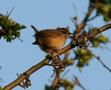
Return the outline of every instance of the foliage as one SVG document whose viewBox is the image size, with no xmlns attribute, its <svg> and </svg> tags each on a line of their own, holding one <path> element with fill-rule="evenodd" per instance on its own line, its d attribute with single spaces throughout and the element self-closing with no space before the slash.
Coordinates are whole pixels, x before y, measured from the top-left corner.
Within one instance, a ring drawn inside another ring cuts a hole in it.
<svg viewBox="0 0 111 90">
<path fill-rule="evenodd" d="M 56 88 L 48 85 L 45 85 L 45 90 L 58 90 Z"/>
<path fill-rule="evenodd" d="M 1 86 L 0 89 L 1 90 L 3 90 Z"/>
<path fill-rule="evenodd" d="M 68 64 L 69 65 L 73 65 L 74 63 L 74 62 L 73 58 L 68 58 L 70 59 L 63 60 L 63 62 L 66 66 Z"/>
<path fill-rule="evenodd" d="M 77 60 L 77 64 L 76 64 L 79 69 L 82 70 L 80 69 L 85 68 L 83 67 L 89 65 L 89 64 L 91 60 L 94 56 L 94 55 L 90 49 L 89 48 L 90 46 L 94 48 L 101 47 L 101 44 L 105 44 L 109 43 L 109 38 L 104 35 L 100 34 L 98 35 L 89 41 L 89 45 L 86 45 L 87 41 L 86 44 L 85 41 L 81 41 L 82 39 L 81 37 L 80 40 L 78 38 L 79 41 L 84 42 L 84 44 L 78 44 L 80 45 L 79 48 L 78 47 L 75 51 L 74 49 L 75 58 L 72 60 Z M 97 29 L 98 28 L 91 28 L 93 29 L 89 30 L 89 32 L 86 32 L 84 33 L 88 33 L 88 35 L 91 35 L 89 36 L 93 35 L 98 32 Z M 85 35 L 86 37 L 87 34 Z"/>
<path fill-rule="evenodd" d="M 104 21 L 110 21 L 111 19 L 111 0 L 90 0 L 92 4 L 93 4 L 97 11 L 97 12 L 98 15 L 102 15 L 104 19 Z"/>
<path fill-rule="evenodd" d="M 73 82 L 70 81 L 66 79 L 62 80 L 60 81 L 62 82 L 60 82 L 66 90 L 73 90 L 74 86 Z"/>
<path fill-rule="evenodd" d="M 45 90 L 58 90 L 60 89 L 56 89 L 60 86 L 62 87 L 66 90 L 73 90 L 74 86 L 73 82 L 66 79 L 62 80 L 60 80 L 58 86 L 54 87 L 53 86 L 45 85 Z"/>
<path fill-rule="evenodd" d="M 109 42 L 109 38 L 101 34 L 102 35 L 99 35 L 93 39 L 91 40 L 92 46 L 96 48 L 96 47 L 100 47 L 101 44 L 107 44 Z"/>
<path fill-rule="evenodd" d="M 78 60 L 77 67 L 80 69 L 89 64 L 90 60 L 93 58 L 93 54 L 92 53 L 89 49 L 84 49 L 80 48 L 76 50 L 75 50 L 74 54 L 75 52 L 75 59 Z"/>
<path fill-rule="evenodd" d="M 3 15 L 0 15 L 0 38 L 3 37 L 7 42 L 11 42 L 12 40 L 16 40 L 15 39 L 20 37 L 20 33 L 21 29 L 27 28 L 25 26 L 18 23 L 17 23 L 11 19 L 10 20 L 9 16 L 5 15 L 7 16 Z"/>
</svg>

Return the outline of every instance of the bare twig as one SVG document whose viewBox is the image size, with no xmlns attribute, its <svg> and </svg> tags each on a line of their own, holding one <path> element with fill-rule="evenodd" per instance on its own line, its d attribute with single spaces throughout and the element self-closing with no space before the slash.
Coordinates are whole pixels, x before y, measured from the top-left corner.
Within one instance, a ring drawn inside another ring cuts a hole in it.
<svg viewBox="0 0 111 90">
<path fill-rule="evenodd" d="M 25 79 L 26 79 L 26 77 L 31 75 L 38 70 L 43 67 L 49 64 L 50 60 L 46 58 L 44 60 L 37 64 L 33 66 L 26 71 L 24 73 L 20 75 L 20 77 L 15 80 L 4 87 L 3 90 L 10 90 L 17 86 L 18 85 Z M 73 43 L 71 43 L 65 47 L 57 51 L 58 52 L 53 54 L 53 58 L 54 58 L 64 53 L 65 53 L 73 48 L 75 48 L 76 47 L 78 43 L 76 41 L 74 42 L 73 40 Z M 105 25 L 99 28 L 97 33 L 93 35 L 90 36 L 87 41 L 90 39 L 94 38 L 95 36 L 102 32 L 107 30 L 107 29 L 111 28 L 111 24 L 106 24 L 108 25 Z"/>
<path fill-rule="evenodd" d="M 78 18 L 77 15 L 78 17 L 77 13 L 77 9 L 75 5 L 73 3 L 73 5 L 75 16 L 72 18 L 71 19 L 74 24 L 74 25 L 76 28 L 77 30 L 78 24 L 77 26 L 78 22 Z"/>
<path fill-rule="evenodd" d="M 108 24 L 107 24 L 97 29 L 97 32 L 93 34 L 93 33 L 89 35 L 89 39 L 93 38 L 97 35 L 109 29 L 111 29 L 111 23 L 110 23 Z"/>
<path fill-rule="evenodd" d="M 12 82 L 10 84 L 6 85 L 3 89 L 3 90 L 12 90 L 14 87 L 16 87 L 17 85 L 20 85 L 21 82 L 26 79 L 27 75 L 29 76 L 37 70 L 44 66 L 48 63 L 48 59 L 44 59 L 43 61 L 40 62 L 41 62 L 35 65 L 35 66 L 32 66 L 30 69 L 27 70 L 27 71 L 20 75 L 20 77 L 18 77 L 17 79 Z M 25 73 L 25 74 L 24 74 Z"/>
<path fill-rule="evenodd" d="M 63 79 L 70 70 L 69 68 L 63 75 L 62 78 Z"/>
<path fill-rule="evenodd" d="M 99 16 L 97 13 L 92 17 L 87 20 L 89 21 L 93 20 Z"/>
<path fill-rule="evenodd" d="M 76 79 L 76 84 L 83 90 L 87 90 L 80 82 L 77 76 L 74 75 L 75 81 Z"/>
<path fill-rule="evenodd" d="M 8 13 L 8 11 L 6 17 L 7 15 L 8 19 L 14 9 L 16 7 L 12 7 L 11 11 Z"/>
<path fill-rule="evenodd" d="M 83 29 L 86 25 L 88 21 L 88 20 L 92 13 L 94 9 L 94 8 L 90 3 L 88 9 L 88 10 L 84 18 L 80 24 L 78 26 L 76 32 L 76 34 L 78 34 L 82 31 L 80 30 L 84 30 Z"/>
<path fill-rule="evenodd" d="M 67 60 L 69 58 L 70 52 L 71 51 L 69 51 L 65 53 L 64 58 L 63 60 Z"/>
<path fill-rule="evenodd" d="M 24 42 L 19 36 L 18 39 L 22 42 Z"/>
<path fill-rule="evenodd" d="M 52 83 L 52 87 L 57 87 L 58 83 L 60 79 L 60 71 L 58 70 L 55 71 L 56 75 L 55 78 Z"/>
<path fill-rule="evenodd" d="M 95 56 L 94 54 L 95 57 L 103 66 L 105 68 L 111 73 L 111 69 L 101 60 L 99 56 Z"/>
</svg>

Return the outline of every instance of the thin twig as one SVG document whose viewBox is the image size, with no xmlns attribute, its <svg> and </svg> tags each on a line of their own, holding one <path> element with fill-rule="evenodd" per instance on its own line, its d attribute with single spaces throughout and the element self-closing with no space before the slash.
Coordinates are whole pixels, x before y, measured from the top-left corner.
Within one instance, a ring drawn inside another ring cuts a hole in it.
<svg viewBox="0 0 111 90">
<path fill-rule="evenodd" d="M 87 20 L 89 21 L 93 20 L 99 16 L 97 13 L 92 17 Z"/>
<path fill-rule="evenodd" d="M 76 34 L 78 34 L 82 31 L 80 30 L 84 30 L 83 29 L 86 25 L 88 21 L 89 18 L 94 10 L 94 8 L 90 3 L 88 9 L 88 10 L 84 18 L 80 24 L 78 25 L 78 29 L 76 30 Z"/>
<path fill-rule="evenodd" d="M 24 42 L 19 36 L 18 39 L 22 42 Z"/>
<path fill-rule="evenodd" d="M 109 29 L 111 29 L 111 23 L 107 24 L 99 28 L 98 28 L 96 33 L 89 34 L 89 38 L 88 36 L 89 39 L 93 38 L 99 34 Z"/>
<path fill-rule="evenodd" d="M 83 90 L 87 90 L 80 82 L 77 76 L 74 75 L 75 80 L 78 82 L 78 86 Z"/>
<path fill-rule="evenodd" d="M 70 73 L 70 69 L 69 69 L 63 74 L 62 79 L 66 76 L 66 73 L 67 75 L 69 71 Z"/>
<path fill-rule="evenodd" d="M 64 58 L 63 60 L 67 60 L 69 58 L 70 52 L 71 51 L 69 51 L 65 53 Z"/>
<path fill-rule="evenodd" d="M 105 68 L 111 73 L 111 69 L 101 60 L 99 56 L 95 56 L 94 54 L 94 56 L 103 66 Z"/>
<path fill-rule="evenodd" d="M 60 71 L 59 70 L 55 70 L 55 74 L 56 74 L 55 78 L 52 83 L 52 87 L 56 87 L 57 86 L 60 79 Z"/>
<path fill-rule="evenodd" d="M 78 16 L 77 18 L 78 14 L 77 16 L 78 12 L 77 14 L 77 9 L 75 5 L 73 4 L 74 11 L 75 15 L 71 20 L 72 20 L 73 23 L 74 21 L 74 25 L 76 28 L 77 30 L 78 24 L 77 26 L 78 22 Z"/>
<path fill-rule="evenodd" d="M 7 17 L 9 17 L 14 9 L 16 7 L 12 7 L 11 11 L 8 13 L 7 12 Z"/>
<path fill-rule="evenodd" d="M 29 77 L 31 75 L 38 70 L 43 67 L 47 65 L 48 65 L 51 60 L 50 60 L 46 58 L 44 59 L 39 63 L 33 66 L 26 71 L 22 74 L 21 75 L 21 76 L 7 85 L 2 89 L 5 90 L 10 90 L 17 86 L 18 85 L 25 79 L 26 79 L 27 74 Z M 73 43 L 71 43 L 65 47 L 59 50 L 58 51 L 58 52 L 53 54 L 53 58 L 54 58 L 64 53 L 65 53 L 73 48 L 75 48 L 76 47 L 78 43 L 76 41 L 74 42 L 73 40 Z M 89 37 L 87 41 L 93 38 L 98 34 L 101 32 L 105 31 L 110 28 L 111 28 L 111 24 L 106 24 L 108 25 L 105 25 L 99 28 L 98 31 L 101 31 Z M 24 75 L 25 72 L 26 75 Z"/>
</svg>

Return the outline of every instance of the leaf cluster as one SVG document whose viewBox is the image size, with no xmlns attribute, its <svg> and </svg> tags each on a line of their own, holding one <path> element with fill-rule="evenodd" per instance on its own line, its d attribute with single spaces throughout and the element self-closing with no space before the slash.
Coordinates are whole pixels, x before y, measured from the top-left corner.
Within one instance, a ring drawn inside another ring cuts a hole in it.
<svg viewBox="0 0 111 90">
<path fill-rule="evenodd" d="M 94 6 L 96 10 L 98 15 L 102 15 L 104 20 L 105 22 L 106 20 L 106 22 L 111 20 L 111 0 L 90 0 L 90 1 Z"/>
<path fill-rule="evenodd" d="M 3 90 L 1 86 L 0 85 L 0 90 Z"/>
<path fill-rule="evenodd" d="M 75 58 L 78 62 L 77 63 L 77 67 L 80 69 L 89 64 L 90 61 L 93 57 L 93 53 L 88 49 L 86 49 L 80 48 L 74 51 L 75 55 L 75 56 L 74 60 Z"/>
<path fill-rule="evenodd" d="M 109 38 L 101 34 L 102 35 L 99 35 L 93 39 L 91 41 L 92 46 L 96 48 L 96 47 L 100 47 L 101 44 L 107 44 L 109 42 Z"/>
<path fill-rule="evenodd" d="M 60 80 L 57 85 L 57 86 L 54 87 L 49 85 L 45 85 L 45 90 L 60 90 L 58 89 L 56 88 L 59 87 L 57 88 L 62 87 L 66 90 L 73 90 L 74 86 L 73 82 L 70 81 L 66 79 L 62 80 Z"/>
<path fill-rule="evenodd" d="M 2 36 L 7 42 L 10 42 L 15 39 L 20 37 L 20 33 L 21 29 L 27 28 L 25 26 L 18 23 L 17 23 L 11 19 L 6 15 L 7 16 L 3 15 L 0 15 L 0 40 Z"/>
<path fill-rule="evenodd" d="M 76 65 L 80 70 L 85 66 L 89 65 L 90 62 L 93 57 L 94 59 L 94 54 L 92 52 L 89 47 L 90 47 L 90 46 L 94 48 L 101 47 L 101 44 L 105 44 L 109 43 L 109 38 L 104 35 L 100 34 L 98 35 L 94 38 L 93 38 L 87 42 L 84 44 L 80 44 L 79 43 L 79 48 L 78 48 L 74 50 L 75 58 L 72 60 L 77 60 L 77 64 Z M 93 34 L 97 33 L 97 30 L 98 29 L 94 28 L 88 32 L 86 32 L 90 35 L 95 35 Z M 89 43 L 89 45 L 86 45 L 85 44 L 86 44 Z M 85 48 L 84 45 L 86 46 Z"/>
</svg>

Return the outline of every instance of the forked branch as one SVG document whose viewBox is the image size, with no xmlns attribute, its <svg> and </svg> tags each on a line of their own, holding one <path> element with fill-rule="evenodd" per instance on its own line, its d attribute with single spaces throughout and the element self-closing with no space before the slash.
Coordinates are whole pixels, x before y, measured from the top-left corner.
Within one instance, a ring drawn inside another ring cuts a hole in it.
<svg viewBox="0 0 111 90">
<path fill-rule="evenodd" d="M 47 58 L 47 57 L 39 63 L 33 66 L 26 71 L 22 74 L 19 76 L 21 77 L 19 77 L 15 80 L 4 87 L 3 90 L 10 90 L 14 88 L 18 85 L 20 85 L 21 82 L 24 82 L 22 81 L 28 79 L 26 78 L 31 76 L 29 75 L 31 75 L 38 70 L 43 67 L 49 64 L 49 61 L 53 60 L 52 59 L 58 56 L 65 53 L 73 48 L 75 48 L 78 44 L 79 43 L 75 41 L 71 41 L 73 42 L 71 43 L 65 47 L 59 50 L 55 53 L 53 55 L 51 60 L 50 58 L 50 60 Z M 92 36 L 88 35 L 90 36 L 87 40 L 87 41 L 93 38 L 97 35 L 111 28 L 111 23 L 109 24 L 107 24 L 99 28 L 98 27 L 97 33 L 90 35 Z M 75 40 L 74 38 L 73 40 Z"/>
</svg>

